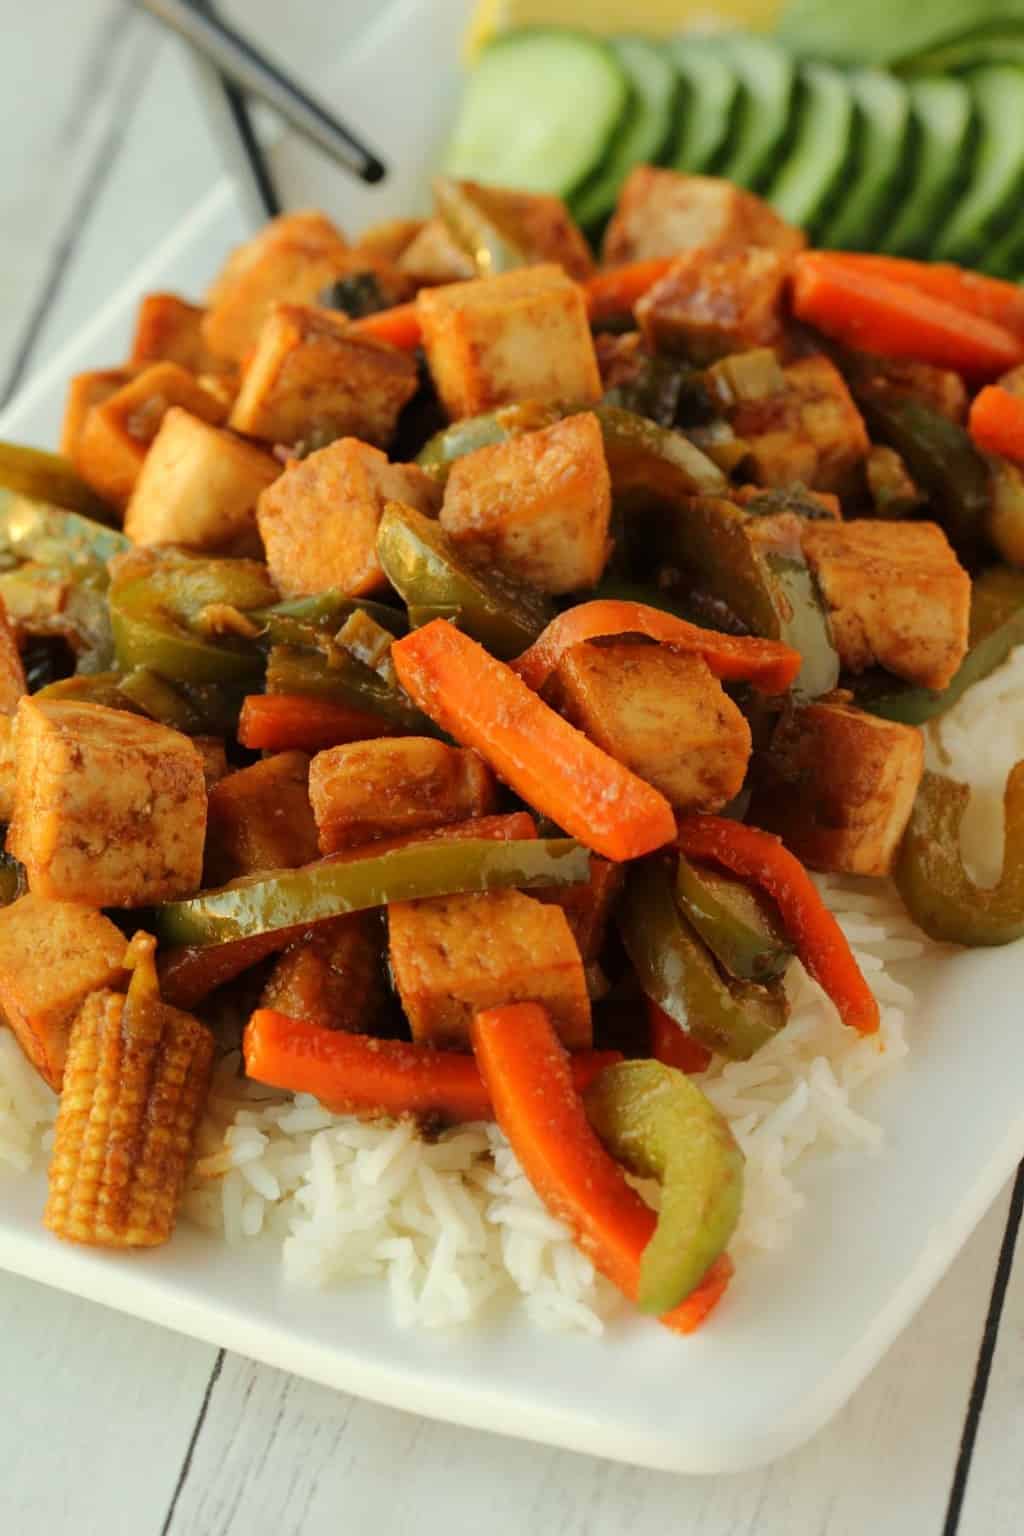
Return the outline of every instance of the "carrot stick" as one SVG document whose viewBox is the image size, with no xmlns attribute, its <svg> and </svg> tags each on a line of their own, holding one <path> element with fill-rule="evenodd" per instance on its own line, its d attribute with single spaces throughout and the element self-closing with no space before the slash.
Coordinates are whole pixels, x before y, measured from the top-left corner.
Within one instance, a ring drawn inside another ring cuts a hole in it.
<svg viewBox="0 0 1024 1536">
<path fill-rule="evenodd" d="M 457 1122 L 493 1119 L 491 1099 L 476 1062 L 471 1054 L 332 1030 L 267 1009 L 255 1010 L 244 1032 L 243 1051 L 247 1075 L 254 1080 L 283 1090 L 312 1093 L 336 1112 L 378 1115 L 438 1114 Z M 571 1057 L 571 1081 L 580 1093 L 608 1066 L 622 1059 L 616 1051 L 582 1051 Z"/>
<path fill-rule="evenodd" d="M 677 649 L 701 655 L 716 678 L 733 681 L 748 681 L 765 694 L 785 691 L 801 668 L 801 653 L 777 641 L 723 634 L 706 630 L 666 612 L 631 601 L 600 599 L 571 607 L 553 620 L 529 649 L 510 665 L 531 688 L 539 690 L 568 648 L 598 636 L 639 633 Z"/>
<path fill-rule="evenodd" d="M 387 343 L 403 351 L 415 351 L 423 338 L 415 303 L 410 302 L 383 310 L 352 322 L 348 329 L 351 334 Z"/>
<path fill-rule="evenodd" d="M 545 1010 L 538 1004 L 526 1003 L 495 1008 L 476 1015 L 472 1027 L 474 1050 L 498 1120 L 531 1184 L 555 1217 L 565 1222 L 596 1267 L 634 1301 L 638 1296 L 641 1259 L 656 1227 L 656 1217 L 632 1187 L 590 1126 L 578 1088 L 572 1080 L 569 1058 L 557 1037 Z M 721 1296 L 733 1269 L 725 1255 L 711 1269 L 698 1289 L 660 1320 L 667 1326 L 684 1334 L 693 1330 Z"/>
<path fill-rule="evenodd" d="M 829 259 L 851 270 L 891 281 L 952 305 L 977 317 L 1001 326 L 1024 341 L 1024 289 L 1016 283 L 983 275 L 949 263 L 934 263 L 874 254 L 832 252 Z"/>
<path fill-rule="evenodd" d="M 395 728 L 381 716 L 354 708 L 334 700 L 306 695 L 260 694 L 247 696 L 243 701 L 237 732 L 238 742 L 249 748 L 275 751 L 302 750 L 313 753 L 337 745 L 396 734 Z"/>
<path fill-rule="evenodd" d="M 795 315 L 843 344 L 885 356 L 907 357 L 982 378 L 1008 370 L 1024 359 L 1024 342 L 1006 328 L 885 277 L 851 268 L 841 254 L 838 259 L 826 252 L 805 252 L 795 258 L 792 286 L 792 305 Z"/>
<path fill-rule="evenodd" d="M 673 263 L 673 257 L 636 262 L 598 272 L 583 284 L 589 317 L 593 325 L 631 312 L 636 301 L 664 276 Z"/>
<path fill-rule="evenodd" d="M 691 1036 L 652 999 L 645 997 L 650 1033 L 650 1047 L 652 1058 L 689 1075 L 704 1072 L 712 1060 L 712 1052 Z"/>
<path fill-rule="evenodd" d="M 1001 386 L 991 385 L 981 390 L 972 403 L 969 416 L 969 432 L 976 446 L 986 452 L 1024 463 L 1024 399 Z"/>
<path fill-rule="evenodd" d="M 836 920 L 823 901 L 807 870 L 776 836 L 741 823 L 709 815 L 696 815 L 680 821 L 678 847 L 690 858 L 713 861 L 761 887 L 778 906 L 784 924 L 808 973 L 816 980 L 833 1001 L 844 1023 L 864 1034 L 876 1033 L 880 1023 L 877 1003 Z"/>
<path fill-rule="evenodd" d="M 391 654 L 401 684 L 421 709 L 458 741 L 479 751 L 499 776 L 524 799 L 593 850 L 616 862 L 637 857 L 670 841 L 676 832 L 670 804 L 660 793 L 600 749 L 546 705 L 506 666 L 445 620 L 435 620 L 393 644 Z"/>
</svg>

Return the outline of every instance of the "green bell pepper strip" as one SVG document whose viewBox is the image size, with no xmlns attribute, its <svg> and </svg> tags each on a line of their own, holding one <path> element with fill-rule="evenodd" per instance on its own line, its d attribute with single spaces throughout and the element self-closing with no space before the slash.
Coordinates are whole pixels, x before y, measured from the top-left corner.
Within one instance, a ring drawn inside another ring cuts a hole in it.
<svg viewBox="0 0 1024 1536">
<path fill-rule="evenodd" d="M 111 525 L 115 520 L 115 513 L 82 479 L 68 460 L 60 456 L 25 446 L 0 441 L 0 487 L 53 508 L 62 508 Z"/>
<path fill-rule="evenodd" d="M 364 599 L 352 599 L 334 590 L 312 596 L 284 601 L 267 608 L 249 610 L 246 616 L 264 632 L 261 637 L 271 644 L 313 644 L 318 634 L 333 634 L 355 613 L 365 613 L 395 636 L 406 633 L 408 627 L 405 616 L 399 609 Z"/>
<path fill-rule="evenodd" d="M 871 714 L 910 725 L 921 725 L 951 709 L 973 684 L 983 679 L 1003 663 L 1014 648 L 1024 643 L 1024 609 L 1020 609 L 971 647 L 954 677 L 944 690 L 936 691 L 915 687 L 899 688 L 890 676 L 875 672 L 853 682 L 854 699 L 858 706 Z"/>
<path fill-rule="evenodd" d="M 658 1315 L 675 1307 L 697 1287 L 735 1232 L 742 1206 L 745 1160 L 725 1119 L 686 1075 L 657 1061 L 636 1060 L 607 1067 L 583 1095 L 588 1119 L 607 1150 L 636 1177 L 657 1179 L 661 1192 L 657 1226 L 642 1255 L 637 1303 L 642 1311 Z"/>
<path fill-rule="evenodd" d="M 971 792 L 965 785 L 927 771 L 923 777 L 906 832 L 893 866 L 893 879 L 913 920 L 932 939 L 975 947 L 1002 945 L 1024 937 L 1024 763 L 1017 763 L 1008 777 L 1005 793 L 1005 841 L 1003 869 L 999 883 L 990 888 L 976 886 L 965 871 L 960 852 L 960 830 Z"/>
<path fill-rule="evenodd" d="M 158 674 L 146 668 L 136 668 L 120 681 L 120 690 L 123 696 L 151 718 L 186 734 L 201 734 L 209 727 L 209 723 L 184 694 Z"/>
<path fill-rule="evenodd" d="M 469 256 L 479 277 L 496 276 L 527 264 L 529 258 L 526 245 L 493 205 L 493 193 L 489 198 L 487 188 L 438 175 L 432 182 L 435 209 L 453 240 Z"/>
<path fill-rule="evenodd" d="M 746 1060 L 785 1026 L 789 1007 L 784 992 L 776 985 L 768 987 L 728 980 L 719 973 L 709 952 L 676 904 L 674 871 L 667 859 L 657 857 L 631 864 L 617 917 L 624 945 L 643 989 L 688 1035 L 709 1049 L 736 1060 Z"/>
<path fill-rule="evenodd" d="M 186 900 L 167 903 L 156 909 L 157 936 L 166 944 L 200 946 L 223 943 L 395 902 L 452 894 L 513 887 L 525 889 L 587 882 L 590 872 L 590 852 L 570 839 L 539 839 L 500 843 L 477 838 L 414 844 L 359 858 L 326 859 L 299 869 L 247 878 Z"/>
<path fill-rule="evenodd" d="M 216 641 L 201 638 L 190 631 L 164 603 L 150 581 L 144 578 L 113 589 L 109 598 L 111 623 L 118 665 L 127 673 L 139 668 L 153 671 L 174 682 L 203 683 L 255 683 L 261 678 L 265 656 L 254 646 L 228 639 Z"/>
<path fill-rule="evenodd" d="M 682 433 L 617 406 L 599 405 L 594 409 L 601 428 L 614 499 L 619 503 L 647 508 L 667 501 L 675 505 L 683 498 L 696 495 L 716 496 L 726 494 L 728 482 L 722 471 Z"/>
<path fill-rule="evenodd" d="M 530 402 L 502 406 L 493 411 L 452 423 L 430 437 L 417 456 L 416 463 L 440 483 L 444 484 L 454 461 L 481 448 L 503 442 L 522 433 L 546 428 L 560 419 L 564 412 L 556 407 Z"/>
<path fill-rule="evenodd" d="M 412 609 L 452 609 L 459 613 L 459 627 L 502 660 L 512 659 L 530 646 L 553 616 L 553 608 L 539 592 L 516 583 L 494 569 L 482 570 L 469 563 L 434 520 L 403 504 L 392 502 L 386 506 L 378 529 L 377 555 L 388 579 Z"/>
<path fill-rule="evenodd" d="M 681 910 L 727 974 L 741 981 L 765 983 L 783 978 L 795 952 L 780 919 L 757 892 L 739 878 L 694 863 L 680 854 L 677 871 L 676 898 Z"/>
<path fill-rule="evenodd" d="M 980 571 L 972 581 L 970 613 L 969 645 L 973 647 L 992 633 L 1024 607 L 1024 570 L 1004 565 L 995 565 Z"/>
<path fill-rule="evenodd" d="M 19 560 L 30 560 L 45 565 L 77 565 L 83 563 L 105 564 L 109 559 L 130 549 L 132 543 L 125 535 L 79 512 L 32 499 L 27 495 L 0 489 L 0 549 Z"/>
<path fill-rule="evenodd" d="M 366 713 L 378 714 L 384 720 L 404 731 L 424 735 L 436 735 L 436 728 L 409 700 L 399 687 L 348 653 L 340 650 L 329 660 L 322 652 L 305 650 L 289 646 L 273 646 L 267 662 L 266 692 L 271 694 L 308 695 L 333 699 Z"/>
</svg>

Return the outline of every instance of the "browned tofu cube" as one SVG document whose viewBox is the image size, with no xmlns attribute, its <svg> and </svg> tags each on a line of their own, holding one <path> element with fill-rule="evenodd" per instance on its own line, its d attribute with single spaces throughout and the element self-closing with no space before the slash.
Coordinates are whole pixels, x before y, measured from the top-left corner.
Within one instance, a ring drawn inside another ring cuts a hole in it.
<svg viewBox="0 0 1024 1536">
<path fill-rule="evenodd" d="M 218 885 L 242 875 L 281 868 L 294 868 L 318 858 L 317 830 L 308 796 L 309 757 L 300 751 L 279 753 L 225 776 L 209 791 L 205 861 L 205 884 Z"/>
<path fill-rule="evenodd" d="M 559 594 L 593 587 L 599 580 L 610 551 L 611 484 L 598 418 L 590 412 L 571 416 L 543 430 L 523 434 L 466 455 L 452 464 L 439 520 L 451 537 L 475 559 L 494 564 L 546 593 Z"/>
<path fill-rule="evenodd" d="M 73 376 L 69 382 L 60 438 L 60 453 L 73 461 L 84 424 L 93 406 L 101 404 L 116 393 L 134 377 L 138 370 L 133 367 L 119 368 L 84 372 Z"/>
<path fill-rule="evenodd" d="M 165 361 L 175 363 L 196 375 L 221 373 L 230 365 L 211 351 L 203 338 L 201 326 L 206 313 L 205 308 L 190 303 L 174 294 L 158 292 L 145 295 L 139 305 L 130 363 L 139 366 Z"/>
<path fill-rule="evenodd" d="M 7 838 L 7 849 L 25 865 L 31 892 L 42 897 L 88 902 L 92 906 L 137 907 L 192 894 L 200 886 L 207 801 L 202 760 L 189 738 L 155 721 L 103 706 L 66 699 L 26 698 L 20 703 L 16 723 L 17 772 L 14 811 Z"/>
<path fill-rule="evenodd" d="M 784 367 L 785 389 L 761 400 L 738 402 L 727 409 L 727 417 L 735 435 L 746 443 L 750 452 L 744 466 L 749 478 L 760 486 L 784 487 L 798 480 L 810 489 L 841 493 L 849 491 L 854 474 L 866 458 L 870 447 L 867 429 L 841 375 L 829 359 L 815 354 Z"/>
<path fill-rule="evenodd" d="M 9 619 L 3 599 L 0 596 L 0 715 L 9 716 L 14 714 L 21 699 L 27 691 L 25 675 L 14 629 Z"/>
<path fill-rule="evenodd" d="M 566 717 L 600 747 L 660 790 L 679 811 L 714 811 L 729 802 L 742 788 L 751 751 L 751 733 L 745 718 L 700 657 L 626 639 L 607 644 L 586 643 L 570 648 L 563 656 L 545 694 Z"/>
<path fill-rule="evenodd" d="M 137 545 L 178 545 L 201 551 L 255 553 L 259 546 L 255 511 L 260 494 L 281 475 L 282 466 L 271 454 L 177 407 L 168 411 L 140 471 L 125 513 L 124 531 Z"/>
<path fill-rule="evenodd" d="M 8 823 L 13 815 L 17 770 L 17 765 L 13 717 L 0 714 L 0 822 Z"/>
<path fill-rule="evenodd" d="M 119 929 L 99 911 L 78 902 L 46 899 L 29 893 L 0 910 L 0 1012 L 13 1031 L 26 1056 L 55 1091 L 60 1090 L 72 1021 L 89 992 L 114 986 L 121 980 L 126 941 Z"/>
<path fill-rule="evenodd" d="M 740 251 L 715 253 L 697 247 L 676 259 L 667 273 L 636 303 L 635 314 L 646 342 L 653 351 L 684 354 L 700 364 L 744 350 L 774 345 L 782 334 L 782 298 L 791 258 L 774 248 L 752 246 Z"/>
<path fill-rule="evenodd" d="M 749 822 L 779 834 L 797 857 L 813 868 L 828 872 L 875 876 L 887 874 L 909 818 L 923 770 L 923 738 L 917 728 L 871 716 L 841 702 L 819 702 L 794 711 L 778 727 L 769 752 L 759 757 Z"/>
<path fill-rule="evenodd" d="M 490 814 L 496 806 L 496 784 L 489 768 L 473 750 L 450 747 L 432 738 L 408 737 L 349 743 L 318 753 L 311 762 L 308 791 L 319 831 L 320 850 L 325 854 L 387 837 Z"/>
<path fill-rule="evenodd" d="M 261 1006 L 330 1029 L 356 1033 L 371 1033 L 386 1000 L 383 960 L 383 929 L 378 914 L 360 912 L 318 924 L 289 947 L 276 961 L 261 995 Z"/>
<path fill-rule="evenodd" d="M 384 446 L 393 435 L 400 411 L 419 386 L 415 359 L 391 346 L 350 333 L 348 317 L 334 311 L 280 304 L 273 307 L 259 334 L 256 350 L 245 371 L 228 424 L 237 431 L 274 443 L 319 447 L 347 434 Z"/>
<path fill-rule="evenodd" d="M 309 304 L 348 268 L 349 248 L 343 236 L 323 214 L 315 211 L 298 211 L 272 219 L 256 237 L 234 251 L 207 296 L 208 311 L 201 326 L 206 345 L 217 355 L 241 363 L 256 342 L 269 307 L 276 302 Z"/>
<path fill-rule="evenodd" d="M 603 945 L 611 911 L 624 883 L 625 872 L 624 865 L 616 864 L 592 854 L 590 861 L 590 874 L 587 882 L 547 889 L 533 893 L 538 899 L 560 907 L 565 914 L 585 966 L 596 962 Z"/>
<path fill-rule="evenodd" d="M 145 369 L 115 393 L 89 411 L 76 444 L 73 461 L 81 476 L 103 497 L 120 508 L 127 505 L 148 451 L 168 411 L 177 405 L 201 420 L 217 425 L 225 419 L 222 403 L 201 387 L 192 375 L 174 363 L 157 363 Z"/>
<path fill-rule="evenodd" d="M 430 371 L 443 405 L 452 419 L 475 415 L 503 404 L 529 400 L 544 403 L 597 401 L 601 394 L 601 383 L 582 289 L 552 263 L 487 278 L 422 291 L 416 299 Z"/>
<path fill-rule="evenodd" d="M 955 674 L 967 650 L 971 584 L 941 528 L 933 523 L 857 520 L 807 523 L 802 534 L 802 545 L 829 609 L 834 640 L 844 667 L 856 673 L 875 663 L 905 679 L 931 689 L 943 689 Z"/>
<path fill-rule="evenodd" d="M 427 515 L 436 514 L 441 496 L 436 483 L 415 465 L 390 465 L 384 453 L 354 438 L 345 438 L 289 466 L 258 501 L 257 518 L 271 576 L 284 597 L 303 596 L 335 588 L 351 596 L 370 594 L 388 586 L 376 554 L 377 530 L 387 500 L 401 501 Z"/>
<path fill-rule="evenodd" d="M 604 261 L 609 265 L 670 257 L 695 247 L 710 251 L 736 251 L 753 245 L 773 248 L 788 256 L 797 253 L 807 242 L 799 229 L 785 223 L 766 202 L 726 181 L 642 165 L 635 168 L 623 185 L 615 212 L 607 227 L 603 244 Z"/>
<path fill-rule="evenodd" d="M 588 1048 L 592 1042 L 590 1007 L 581 957 L 564 912 L 517 891 L 505 890 L 481 894 L 457 895 L 389 906 L 390 968 L 415 1041 L 439 1047 L 468 1048 L 472 1018 L 476 1012 L 510 1002 L 533 1001 L 544 1005 L 564 1045 L 570 1049 Z"/>
<path fill-rule="evenodd" d="M 417 288 L 473 279 L 476 274 L 474 263 L 466 251 L 457 244 L 440 218 L 434 218 L 424 224 L 396 261 L 399 269 L 408 276 Z"/>
</svg>

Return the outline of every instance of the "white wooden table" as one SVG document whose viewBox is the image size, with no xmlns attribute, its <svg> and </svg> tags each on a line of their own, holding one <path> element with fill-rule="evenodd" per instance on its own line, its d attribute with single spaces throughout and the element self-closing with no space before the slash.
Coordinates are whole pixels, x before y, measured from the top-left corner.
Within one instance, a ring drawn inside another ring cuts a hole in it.
<svg viewBox="0 0 1024 1536">
<path fill-rule="evenodd" d="M 1012 1262 L 1023 1186 L 1005 1191 L 911 1327 L 836 1422 L 802 1450 L 764 1471 L 701 1481 L 654 1474 L 435 1423 L 363 1403 L 15 1278 L 0 1274 L 0 1532 L 14 1536 L 324 1536 L 339 1530 L 383 1536 L 620 1536 L 862 1536 L 1018 1536 L 1024 1525 L 1024 1261 Z M 115 0 L 0 0 L 0 400 L 48 358 L 131 268 L 197 201 L 219 170 L 217 152 L 196 109 L 189 72 L 178 51 Z M 303 13 L 322 0 L 238 0 L 232 10 L 269 43 L 276 15 L 278 53 L 301 59 Z M 329 0 L 339 15 L 339 33 L 372 9 L 372 0 Z"/>
</svg>

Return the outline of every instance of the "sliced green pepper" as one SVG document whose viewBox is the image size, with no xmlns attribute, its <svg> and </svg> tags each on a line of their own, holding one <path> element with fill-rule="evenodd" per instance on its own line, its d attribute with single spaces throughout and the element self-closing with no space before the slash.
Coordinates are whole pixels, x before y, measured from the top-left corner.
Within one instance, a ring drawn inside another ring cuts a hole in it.
<svg viewBox="0 0 1024 1536">
<path fill-rule="evenodd" d="M 458 893 L 513 887 L 524 889 L 587 882 L 590 874 L 590 852 L 570 839 L 539 839 L 504 843 L 475 839 L 423 842 L 356 859 L 326 859 L 299 869 L 246 878 L 186 900 L 164 904 L 155 912 L 159 938 L 167 944 L 201 946 L 222 943 L 394 902 Z"/>
<path fill-rule="evenodd" d="M 960 831 L 970 794 L 968 786 L 926 771 L 893 870 L 894 881 L 913 920 L 933 939 L 971 946 L 998 946 L 1024 937 L 1024 763 L 1017 763 L 1008 777 L 1005 794 L 1005 843 L 1002 876 L 995 887 L 979 887 L 967 876 L 960 854 Z"/>
<path fill-rule="evenodd" d="M 266 693 L 305 695 L 332 698 L 364 712 L 376 713 L 385 720 L 405 731 L 423 735 L 436 734 L 436 728 L 410 701 L 400 688 L 346 652 L 339 650 L 329 659 L 323 652 L 306 650 L 288 646 L 274 646 L 267 660 Z"/>
<path fill-rule="evenodd" d="M 91 703 L 135 713 L 146 713 L 143 709 L 122 692 L 121 684 L 123 680 L 120 673 L 108 671 L 99 673 L 72 676 L 50 683 L 39 689 L 36 696 L 41 698 L 62 699 L 82 703 Z"/>
<path fill-rule="evenodd" d="M 632 377 L 606 391 L 603 404 L 619 408 L 648 419 L 663 427 L 669 428 L 675 425 L 686 397 L 686 387 L 696 376 L 694 366 L 682 359 L 656 354 L 645 354 L 637 360 L 636 370 Z"/>
<path fill-rule="evenodd" d="M 21 561 L 29 560 L 44 565 L 76 565 L 84 562 L 101 564 L 131 548 L 131 541 L 123 534 L 79 513 L 32 499 L 27 495 L 0 490 L 0 554 Z"/>
<path fill-rule="evenodd" d="M 144 668 L 137 668 L 121 679 L 120 692 L 149 717 L 186 734 L 199 734 L 209 728 L 208 723 L 185 695 L 156 673 Z"/>
<path fill-rule="evenodd" d="M 969 644 L 973 647 L 992 633 L 1024 607 L 1024 570 L 997 564 L 980 571 L 972 580 L 970 611 Z"/>
<path fill-rule="evenodd" d="M 782 978 L 795 952 L 777 913 L 773 912 L 762 896 L 743 881 L 720 871 L 696 864 L 680 855 L 677 868 L 676 897 L 680 908 L 725 971 L 738 980 L 764 983 Z"/>
<path fill-rule="evenodd" d="M 657 1179 L 661 1189 L 658 1223 L 641 1259 L 638 1305 L 643 1312 L 661 1315 L 679 1304 L 697 1287 L 712 1264 L 725 1249 L 738 1223 L 743 1198 L 744 1158 L 725 1119 L 685 1074 L 655 1061 L 626 1061 L 605 1069 L 585 1093 L 585 1105 L 591 1124 L 612 1155 L 638 1177 Z"/>
<path fill-rule="evenodd" d="M 432 183 L 435 208 L 451 237 L 472 261 L 480 277 L 496 276 L 527 264 L 530 258 L 527 244 L 521 231 L 516 229 L 508 216 L 504 193 L 492 194 L 483 186 L 438 175 Z"/>
<path fill-rule="evenodd" d="M 786 1024 L 789 1003 L 779 985 L 764 986 L 727 979 L 720 974 L 711 955 L 676 905 L 674 869 L 666 859 L 655 857 L 631 865 L 619 911 L 620 933 L 642 988 L 683 1029 L 705 1047 L 737 1060 L 748 1059 Z"/>
<path fill-rule="evenodd" d="M 417 464 L 441 483 L 445 482 L 452 465 L 458 459 L 481 448 L 493 445 L 530 431 L 540 430 L 554 424 L 564 413 L 556 407 L 530 402 L 502 406 L 492 412 L 455 422 L 433 435 L 422 448 L 416 459 Z"/>
<path fill-rule="evenodd" d="M 996 629 L 974 644 L 946 689 L 938 691 L 915 687 L 899 687 L 890 675 L 879 672 L 867 673 L 853 682 L 854 702 L 868 713 L 910 725 L 921 725 L 952 708 L 972 685 L 986 677 L 1000 665 L 1015 647 L 1024 643 L 1024 609 L 1020 609 Z"/>
<path fill-rule="evenodd" d="M 501 659 L 513 658 L 530 646 L 553 616 L 553 607 L 541 594 L 514 581 L 494 569 L 481 570 L 466 560 L 436 521 L 403 504 L 392 502 L 386 506 L 378 529 L 377 555 L 388 579 L 411 608 L 457 609 L 461 628 Z"/>
<path fill-rule="evenodd" d="M 601 428 L 614 499 L 630 508 L 655 509 L 666 502 L 674 506 L 687 497 L 698 495 L 724 495 L 728 483 L 722 471 L 681 432 L 661 426 L 653 421 L 616 406 L 599 404 L 595 409 Z"/>
<path fill-rule="evenodd" d="M 106 523 L 115 522 L 115 513 L 81 478 L 68 460 L 60 456 L 26 446 L 0 442 L 0 487 L 53 508 L 63 508 Z"/>
<path fill-rule="evenodd" d="M 353 599 L 333 590 L 323 593 L 277 603 L 271 607 L 248 610 L 247 616 L 260 627 L 269 644 L 309 645 L 319 633 L 333 635 L 354 613 L 365 613 L 395 636 L 404 634 L 408 627 L 405 615 L 399 609 L 364 599 Z"/>
</svg>

